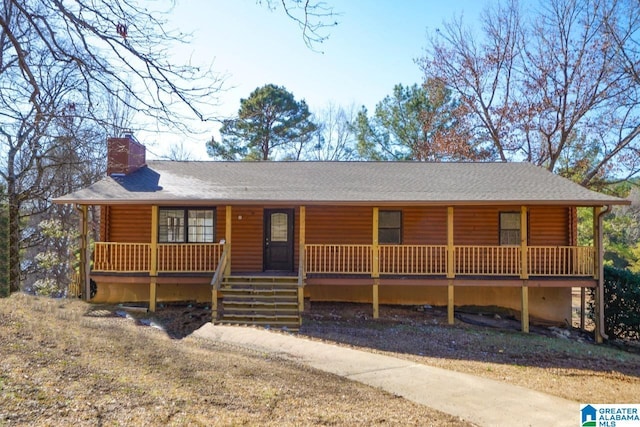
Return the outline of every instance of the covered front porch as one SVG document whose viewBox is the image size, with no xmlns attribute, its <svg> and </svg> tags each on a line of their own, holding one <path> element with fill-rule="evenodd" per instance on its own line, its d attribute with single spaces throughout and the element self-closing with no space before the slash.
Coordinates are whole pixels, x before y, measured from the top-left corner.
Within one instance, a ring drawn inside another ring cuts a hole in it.
<svg viewBox="0 0 640 427">
<path fill-rule="evenodd" d="M 440 207 L 444 240 L 441 244 L 413 244 L 409 238 L 399 244 L 380 244 L 380 211 L 385 207 L 357 207 L 357 215 L 367 210 L 371 217 L 360 220 L 368 229 L 369 243 L 361 243 L 363 236 L 355 234 L 353 239 L 360 243 L 344 243 L 350 236 L 331 237 L 322 243 L 316 220 L 328 214 L 316 206 L 308 207 L 312 211 L 310 219 L 307 206 L 285 207 L 292 211 L 291 223 L 292 267 L 290 271 L 269 272 L 297 277 L 299 310 L 304 310 L 304 297 L 312 296 L 311 289 L 348 289 L 354 287 L 369 289 L 373 318 L 378 317 L 381 287 L 386 294 L 405 288 L 446 290 L 446 303 L 449 323 L 453 323 L 457 289 L 461 296 L 470 288 L 488 287 L 519 289 L 523 331 L 529 331 L 529 297 L 531 288 L 582 288 L 583 312 L 585 288 L 598 286 L 599 208 L 594 208 L 594 246 L 560 245 L 531 245 L 528 234 L 530 213 L 527 206 L 519 206 L 520 230 L 520 245 L 457 244 L 456 239 L 456 206 Z M 109 280 L 113 282 L 147 284 L 150 311 L 156 310 L 158 285 L 165 283 L 206 283 L 210 285 L 212 306 L 215 314 L 224 279 L 240 275 L 265 275 L 264 260 L 251 264 L 247 259 L 247 241 L 261 241 L 264 237 L 265 222 L 254 220 L 254 227 L 243 226 L 252 222 L 249 212 L 260 210 L 254 217 L 262 219 L 262 207 L 232 206 L 218 207 L 221 227 L 217 234 L 221 239 L 216 243 L 158 243 L 158 206 L 151 206 L 150 242 L 95 242 L 92 257 L 86 245 L 83 273 L 87 290 L 91 279 Z M 270 209 L 279 212 L 284 209 Z"/>
</svg>

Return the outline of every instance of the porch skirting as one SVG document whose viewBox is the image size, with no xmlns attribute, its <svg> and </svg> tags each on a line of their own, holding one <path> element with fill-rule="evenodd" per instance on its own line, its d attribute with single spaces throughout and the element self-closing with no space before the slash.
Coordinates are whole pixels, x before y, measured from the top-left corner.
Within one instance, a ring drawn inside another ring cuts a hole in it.
<svg viewBox="0 0 640 427">
<path fill-rule="evenodd" d="M 92 275 L 91 280 L 96 292 L 90 301 L 94 303 L 106 303 L 110 304 L 125 303 L 150 303 L 150 279 L 148 275 L 136 276 Z M 211 293 L 210 276 L 194 277 L 184 277 L 158 276 L 156 280 L 156 299 L 157 303 L 180 302 L 186 302 L 211 303 Z"/>
<path fill-rule="evenodd" d="M 447 306 L 449 301 L 449 280 L 445 278 L 383 277 L 378 280 L 377 294 L 374 290 L 374 280 L 370 277 L 339 277 L 326 275 L 306 278 L 303 296 L 310 301 L 353 302 L 373 304 L 376 297 L 378 304 Z M 514 278 L 457 278 L 452 280 L 453 296 L 453 305 L 458 307 L 467 305 L 480 306 L 496 306 L 518 311 L 522 310 L 523 280 Z M 532 278 L 527 281 L 528 312 L 531 317 L 561 323 L 571 320 L 571 291 L 573 287 L 595 287 L 596 281 L 591 279 L 567 278 L 553 280 Z M 96 289 L 91 301 L 97 303 L 148 303 L 150 299 L 150 276 L 145 274 L 134 275 L 94 274 L 90 277 Z M 210 275 L 165 275 L 156 276 L 156 299 L 157 303 L 178 302 L 188 302 L 211 303 Z"/>
<path fill-rule="evenodd" d="M 571 322 L 571 309 L 572 287 L 529 287 L 528 298 L 529 315 L 533 317 L 559 323 Z M 454 306 L 461 306 L 469 305 L 478 306 L 496 306 L 511 309 L 519 312 L 522 308 L 522 292 L 521 287 L 487 286 L 486 281 L 484 286 L 454 286 Z M 378 287 L 378 299 L 380 304 L 448 306 L 448 286 L 410 285 L 388 285 L 382 281 Z M 351 302 L 372 303 L 372 284 L 337 285 L 323 284 L 308 284 L 305 288 L 305 297 L 312 301 Z"/>
</svg>

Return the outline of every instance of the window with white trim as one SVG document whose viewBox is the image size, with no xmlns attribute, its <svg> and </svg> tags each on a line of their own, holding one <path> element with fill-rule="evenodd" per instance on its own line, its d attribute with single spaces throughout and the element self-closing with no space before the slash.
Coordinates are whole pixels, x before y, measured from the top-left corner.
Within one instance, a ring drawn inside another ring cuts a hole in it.
<svg viewBox="0 0 640 427">
<path fill-rule="evenodd" d="M 205 209 L 201 208 L 159 208 L 159 220 L 158 241 L 161 243 L 213 243 L 215 240 L 215 209 L 209 208 Z"/>
</svg>

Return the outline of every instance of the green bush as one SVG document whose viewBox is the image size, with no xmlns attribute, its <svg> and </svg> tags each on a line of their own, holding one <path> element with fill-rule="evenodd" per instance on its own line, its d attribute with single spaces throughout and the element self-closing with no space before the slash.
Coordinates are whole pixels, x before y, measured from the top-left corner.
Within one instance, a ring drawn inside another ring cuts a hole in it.
<svg viewBox="0 0 640 427">
<path fill-rule="evenodd" d="M 629 271 L 605 266 L 604 273 L 604 301 L 605 333 L 611 338 L 634 340 L 640 340 L 640 274 L 635 274 Z"/>
</svg>

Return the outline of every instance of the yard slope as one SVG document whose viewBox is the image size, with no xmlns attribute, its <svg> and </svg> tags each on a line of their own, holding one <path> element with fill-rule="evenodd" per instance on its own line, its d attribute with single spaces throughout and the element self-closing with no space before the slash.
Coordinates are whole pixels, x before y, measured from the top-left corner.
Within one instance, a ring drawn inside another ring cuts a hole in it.
<svg viewBox="0 0 640 427">
<path fill-rule="evenodd" d="M 119 307 L 90 305 L 79 301 L 55 300 L 18 294 L 0 300 L 0 425 L 203 425 L 438 425 L 467 426 L 466 422 L 369 387 L 268 355 L 225 346 L 191 337 L 176 339 L 147 318 L 142 322 L 116 315 Z"/>
</svg>

